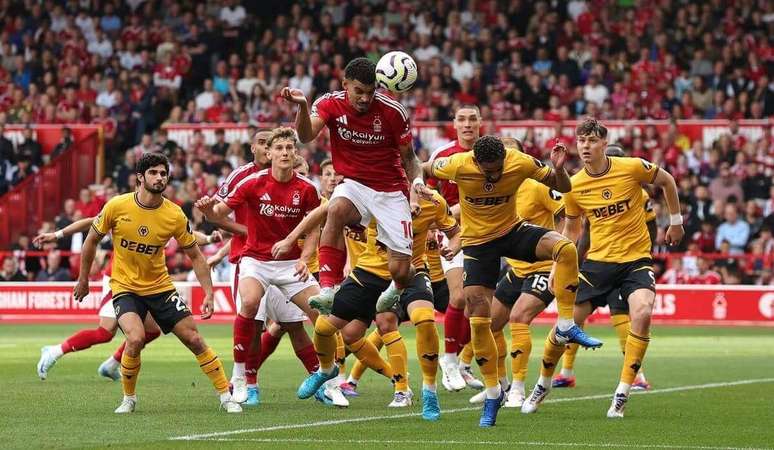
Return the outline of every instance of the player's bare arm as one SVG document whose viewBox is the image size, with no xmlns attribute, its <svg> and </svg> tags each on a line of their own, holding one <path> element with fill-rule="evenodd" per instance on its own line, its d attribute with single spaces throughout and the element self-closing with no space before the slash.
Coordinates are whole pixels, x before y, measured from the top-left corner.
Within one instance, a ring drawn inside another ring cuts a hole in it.
<svg viewBox="0 0 774 450">
<path fill-rule="evenodd" d="M 207 235 L 201 232 L 197 231 L 193 232 L 195 238 L 198 245 L 206 245 L 221 242 L 223 238 L 222 234 L 216 230 L 211 235 Z"/>
<path fill-rule="evenodd" d="M 81 260 L 78 280 L 73 292 L 74 299 L 79 302 L 82 301 L 89 292 L 89 273 L 94 260 L 98 244 L 102 237 L 92 228 L 91 228 L 82 246 L 81 253 Z"/>
<path fill-rule="evenodd" d="M 450 261 L 458 254 L 461 249 L 461 228 L 457 225 L 451 229 L 443 232 L 448 239 L 448 245 L 442 246 L 440 250 L 441 256 Z"/>
<path fill-rule="evenodd" d="M 666 232 L 665 240 L 668 245 L 676 245 L 681 241 L 685 233 L 682 224 L 682 218 L 678 193 L 676 183 L 672 175 L 664 169 L 659 169 L 653 182 L 653 184 L 660 187 L 664 192 L 665 199 L 670 213 L 670 225 Z"/>
<path fill-rule="evenodd" d="M 226 244 L 219 249 L 215 254 L 211 256 L 207 259 L 207 263 L 210 268 L 211 269 L 219 264 L 229 253 L 231 249 L 231 239 Z"/>
<path fill-rule="evenodd" d="M 542 182 L 551 188 L 561 193 L 566 193 L 571 191 L 572 187 L 569 175 L 564 167 L 568 157 L 568 153 L 565 145 L 561 143 L 558 143 L 552 148 L 550 157 L 553 168 Z"/>
<path fill-rule="evenodd" d="M 436 202 L 433 198 L 433 190 L 426 186 L 424 182 L 424 170 L 421 163 L 415 153 L 413 147 L 413 143 L 407 143 L 399 147 L 401 155 L 401 161 L 407 177 L 412 182 L 412 191 L 416 193 L 420 198 Z"/>
<path fill-rule="evenodd" d="M 202 305 L 201 314 L 201 319 L 209 319 L 213 313 L 213 289 L 209 267 L 197 244 L 183 250 L 192 263 L 193 269 L 198 280 L 205 294 Z"/>
<path fill-rule="evenodd" d="M 224 203 L 213 197 L 205 196 L 197 200 L 194 204 L 204 215 L 208 221 L 222 228 L 227 231 L 245 236 L 247 235 L 247 227 L 230 220 L 226 218 L 233 210 Z M 226 225 L 224 228 L 219 225 Z"/>
<path fill-rule="evenodd" d="M 582 231 L 582 225 L 580 217 L 574 217 L 566 216 L 564 220 L 564 224 L 562 234 L 569 239 L 572 243 L 577 243 Z"/>
<path fill-rule="evenodd" d="M 299 140 L 303 143 L 307 143 L 315 139 L 325 125 L 324 121 L 318 117 L 311 117 L 308 102 L 305 96 L 301 90 L 288 87 L 284 87 L 280 92 L 280 96 L 287 102 L 298 105 L 295 123 L 295 127 Z"/>
<path fill-rule="evenodd" d="M 43 244 L 49 243 L 53 243 L 62 238 L 67 237 L 80 232 L 88 232 L 90 226 L 94 219 L 94 217 L 81 219 L 68 225 L 62 229 L 49 233 L 43 233 L 34 237 L 32 242 L 35 247 L 41 248 Z"/>
<path fill-rule="evenodd" d="M 308 235 L 316 229 L 319 229 L 326 217 L 328 210 L 328 201 L 317 207 L 308 214 L 302 220 L 291 232 L 287 237 L 273 245 L 272 250 L 272 255 L 275 259 L 291 250 L 293 245 L 297 245 L 297 241 L 304 235 Z"/>
<path fill-rule="evenodd" d="M 247 227 L 232 220 L 226 217 L 222 218 L 212 220 L 208 219 L 208 221 L 218 228 L 227 232 L 234 234 L 238 234 L 242 236 L 247 236 Z"/>
</svg>

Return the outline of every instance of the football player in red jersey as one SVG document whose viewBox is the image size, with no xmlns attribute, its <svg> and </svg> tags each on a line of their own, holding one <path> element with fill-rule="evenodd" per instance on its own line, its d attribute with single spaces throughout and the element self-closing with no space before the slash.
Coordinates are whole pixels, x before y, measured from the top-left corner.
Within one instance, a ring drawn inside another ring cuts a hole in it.
<svg viewBox="0 0 774 450">
<path fill-rule="evenodd" d="M 320 199 L 316 189 L 310 180 L 295 173 L 293 167 L 296 154 L 296 134 L 291 128 L 279 128 L 274 130 L 268 141 L 271 168 L 262 170 L 247 176 L 234 186 L 222 202 L 215 198 L 203 197 L 195 204 L 209 220 L 220 221 L 232 211 L 242 208 L 247 210 L 247 239 L 240 255 L 239 294 L 241 298 L 240 311 L 235 319 L 234 336 L 235 360 L 239 349 L 245 357 L 248 348 L 260 353 L 260 342 L 253 339 L 263 325 L 255 320 L 261 300 L 269 286 L 274 286 L 313 320 L 317 317 L 308 307 L 308 297 L 319 292 L 318 284 L 309 274 L 305 262 L 314 250 L 313 245 L 305 245 L 303 251 L 297 247 L 278 258 L 272 258 L 271 247 L 287 235 L 307 213 L 319 205 Z M 248 395 L 244 370 L 246 366 L 236 363 L 232 381 L 235 401 L 245 402 Z"/>
<path fill-rule="evenodd" d="M 443 376 L 442 384 L 448 391 L 457 391 L 463 389 L 466 385 L 479 389 L 483 387 L 482 383 L 474 377 L 469 364 L 460 364 L 457 355 L 470 340 L 470 327 L 468 319 L 464 316 L 465 302 L 463 294 L 463 254 L 459 251 L 451 261 L 440 258 L 449 289 L 449 303 L 444 316 L 444 329 L 445 353 L 441 356 L 439 361 Z M 429 160 L 431 163 L 436 159 L 471 150 L 474 143 L 480 136 L 481 118 L 479 108 L 474 105 L 462 105 L 456 110 L 453 123 L 457 135 L 457 139 L 436 149 L 431 155 Z M 444 197 L 459 221 L 459 192 L 455 182 L 430 178 L 427 185 L 436 187 Z M 446 246 L 449 240 L 443 240 L 441 246 Z"/>
<path fill-rule="evenodd" d="M 331 197 L 326 220 L 322 233 L 319 252 L 321 293 L 313 299 L 313 306 L 329 309 L 333 303 L 334 289 L 343 279 L 343 270 L 347 259 L 343 231 L 345 226 L 358 223 L 366 228 L 373 218 L 377 223 L 380 240 L 389 250 L 389 269 L 394 282 L 379 299 L 378 308 L 385 311 L 398 300 L 403 288 L 407 286 L 414 275 L 414 269 L 410 263 L 412 250 L 410 193 L 407 178 L 412 180 L 412 194 L 431 200 L 433 194 L 424 184 L 419 163 L 412 146 L 412 136 L 408 112 L 401 104 L 384 93 L 376 92 L 375 64 L 366 58 L 354 58 L 345 68 L 343 84 L 344 90 L 328 93 L 317 99 L 310 108 L 302 91 L 285 87 L 280 94 L 286 101 L 299 105 L 295 124 L 300 140 L 305 143 L 314 140 L 325 125 L 330 131 L 332 160 L 335 171 L 343 177 L 343 182 L 336 187 Z M 418 207 L 415 199 L 411 205 Z"/>
</svg>

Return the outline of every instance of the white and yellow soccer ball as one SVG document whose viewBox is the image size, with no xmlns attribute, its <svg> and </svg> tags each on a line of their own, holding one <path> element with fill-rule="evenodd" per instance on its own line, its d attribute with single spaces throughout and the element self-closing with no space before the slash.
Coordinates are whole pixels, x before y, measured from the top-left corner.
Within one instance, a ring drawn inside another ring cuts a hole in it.
<svg viewBox="0 0 774 450">
<path fill-rule="evenodd" d="M 407 91 L 412 88 L 416 81 L 418 76 L 418 71 L 416 63 L 411 56 L 404 52 L 398 51 L 392 51 L 381 57 L 376 66 L 376 79 L 377 85 L 395 93 L 402 93 Z"/>
</svg>

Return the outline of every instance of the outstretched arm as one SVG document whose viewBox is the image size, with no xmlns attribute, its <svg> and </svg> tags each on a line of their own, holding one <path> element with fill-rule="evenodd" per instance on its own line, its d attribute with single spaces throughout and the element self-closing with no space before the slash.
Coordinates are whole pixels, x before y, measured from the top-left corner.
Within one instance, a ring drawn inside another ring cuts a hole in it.
<svg viewBox="0 0 774 450">
<path fill-rule="evenodd" d="M 295 123 L 295 127 L 299 140 L 303 143 L 307 143 L 315 139 L 325 124 L 322 118 L 315 116 L 311 116 L 307 99 L 302 91 L 298 89 L 292 89 L 288 87 L 284 87 L 280 92 L 280 96 L 287 101 L 298 106 Z"/>
<path fill-rule="evenodd" d="M 297 241 L 304 235 L 309 235 L 319 228 L 326 217 L 329 201 L 317 207 L 304 217 L 300 223 L 292 230 L 286 238 L 274 244 L 272 248 L 272 255 L 276 258 L 283 254 L 287 253 L 291 249 L 293 245 L 297 245 Z"/>
<path fill-rule="evenodd" d="M 42 233 L 35 237 L 32 242 L 35 247 L 40 248 L 43 244 L 56 242 L 59 239 L 81 232 L 86 232 L 89 230 L 90 226 L 94 219 L 94 217 L 81 219 L 68 225 L 62 229 L 51 233 Z"/>
<path fill-rule="evenodd" d="M 667 230 L 665 240 L 668 245 L 676 245 L 681 241 L 684 235 L 684 230 L 682 224 L 682 218 L 678 192 L 675 180 L 671 174 L 663 169 L 659 169 L 653 183 L 663 189 L 665 195 L 665 199 L 670 213 L 670 225 Z"/>
<path fill-rule="evenodd" d="M 558 143 L 551 149 L 551 160 L 553 167 L 549 174 L 542 182 L 551 188 L 561 193 L 566 193 L 571 191 L 572 189 L 571 181 L 569 175 L 564 167 L 567 159 L 567 150 L 563 143 Z"/>
</svg>

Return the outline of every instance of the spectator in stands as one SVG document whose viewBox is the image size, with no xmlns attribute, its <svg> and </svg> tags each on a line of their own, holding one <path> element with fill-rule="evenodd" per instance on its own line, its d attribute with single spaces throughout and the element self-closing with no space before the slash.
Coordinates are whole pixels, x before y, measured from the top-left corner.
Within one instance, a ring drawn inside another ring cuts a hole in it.
<svg viewBox="0 0 774 450">
<path fill-rule="evenodd" d="M 66 199 L 63 204 L 62 212 L 56 217 L 54 222 L 56 230 L 60 230 L 74 222 L 74 216 L 76 211 L 75 206 L 75 199 Z M 57 241 L 57 248 L 64 250 L 70 250 L 72 239 L 70 236 L 66 236 Z"/>
<path fill-rule="evenodd" d="M 3 258 L 2 269 L 0 272 L 0 282 L 22 282 L 27 280 L 22 273 L 18 269 L 18 264 L 15 258 L 11 256 L 6 256 Z"/>
<path fill-rule="evenodd" d="M 225 134 L 224 129 L 220 128 L 215 131 L 216 142 L 212 145 L 211 150 L 212 154 L 219 155 L 225 157 L 227 153 L 230 144 L 225 141 Z"/>
<path fill-rule="evenodd" d="M 10 187 L 18 184 L 26 178 L 38 171 L 38 167 L 33 165 L 31 159 L 23 158 L 17 161 L 15 166 L 11 167 L 10 171 L 6 175 L 6 179 Z"/>
<path fill-rule="evenodd" d="M 701 228 L 692 235 L 692 242 L 696 244 L 700 252 L 707 253 L 712 253 L 716 251 L 716 238 L 715 223 L 712 218 L 708 218 L 701 222 Z"/>
<path fill-rule="evenodd" d="M 689 282 L 692 284 L 702 284 L 704 285 L 721 284 L 721 275 L 716 271 L 712 269 L 712 260 L 706 257 L 699 257 L 697 261 L 697 267 L 698 273 L 694 276 L 690 278 Z"/>
<path fill-rule="evenodd" d="M 17 146 L 16 153 L 16 159 L 26 159 L 36 166 L 42 167 L 44 159 L 42 153 L 42 146 L 33 138 L 33 130 L 30 124 L 27 124 L 23 131 L 23 136 L 24 140 Z"/>
<path fill-rule="evenodd" d="M 60 141 L 54 148 L 49 157 L 51 161 L 63 153 L 70 148 L 74 141 L 72 131 L 69 127 L 62 127 L 62 135 Z"/>
<path fill-rule="evenodd" d="M 37 273 L 36 281 L 71 281 L 71 276 L 69 270 L 61 266 L 62 258 L 60 251 L 56 250 L 52 250 L 48 252 L 46 259 L 46 268 Z"/>
<path fill-rule="evenodd" d="M 744 220 L 739 218 L 738 210 L 736 204 L 727 204 L 724 209 L 724 222 L 718 228 L 715 241 L 715 247 L 720 249 L 723 242 L 727 242 L 729 246 L 729 254 L 739 254 L 743 253 L 747 244 L 750 234 L 750 225 Z"/>
<path fill-rule="evenodd" d="M 75 204 L 75 210 L 80 212 L 83 217 L 94 217 L 98 215 L 103 205 L 99 200 L 95 198 L 89 188 L 84 188 L 80 190 L 79 199 Z"/>
<path fill-rule="evenodd" d="M 728 200 L 732 195 L 738 201 L 743 200 L 743 191 L 740 182 L 731 176 L 730 165 L 728 162 L 721 162 L 718 177 L 712 180 L 708 187 L 710 196 L 712 199 L 717 200 L 730 201 Z"/>
<path fill-rule="evenodd" d="M 658 280 L 659 283 L 664 284 L 686 284 L 689 278 L 683 268 L 683 262 L 681 257 L 669 258 L 669 267 Z"/>
</svg>

